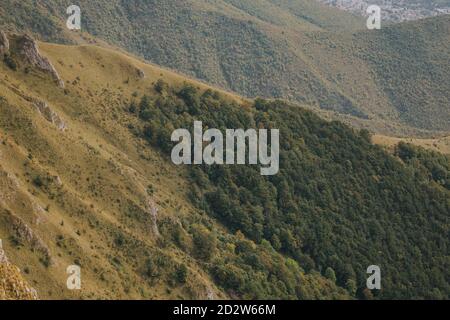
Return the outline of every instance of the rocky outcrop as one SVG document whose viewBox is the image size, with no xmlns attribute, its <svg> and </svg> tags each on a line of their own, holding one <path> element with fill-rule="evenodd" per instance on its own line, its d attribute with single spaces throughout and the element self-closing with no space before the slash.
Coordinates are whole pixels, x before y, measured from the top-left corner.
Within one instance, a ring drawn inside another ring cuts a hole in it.
<svg viewBox="0 0 450 320">
<path fill-rule="evenodd" d="M 152 223 L 152 231 L 155 236 L 159 237 L 160 233 L 159 232 L 157 223 L 158 215 L 158 209 L 153 199 L 148 199 L 147 202 L 147 211 L 150 215 Z"/>
<path fill-rule="evenodd" d="M 6 35 L 3 31 L 0 30 L 0 56 L 2 56 L 7 53 L 9 52 L 9 41 Z"/>
<path fill-rule="evenodd" d="M 36 290 L 29 286 L 28 284 L 22 276 L 19 269 L 8 261 L 8 259 L 2 245 L 2 241 L 0 239 L 0 300 L 37 300 L 38 298 Z"/>
<path fill-rule="evenodd" d="M 216 300 L 216 296 L 212 288 L 208 286 L 206 290 L 206 299 L 209 300 Z"/>
<path fill-rule="evenodd" d="M 6 254 L 3 248 L 2 241 L 0 238 L 0 264 L 4 263 L 8 263 L 8 258 L 7 260 Z"/>
<path fill-rule="evenodd" d="M 19 183 L 17 178 L 12 174 L 8 172 L 5 171 L 1 165 L 0 166 L 0 205 L 4 205 L 7 203 L 15 202 L 17 200 L 15 196 L 16 192 L 16 191 L 19 187 Z"/>
<path fill-rule="evenodd" d="M 48 104 L 44 101 L 38 100 L 34 100 L 33 103 L 39 113 L 48 121 L 55 125 L 59 130 L 63 131 L 66 129 L 66 125 L 64 121 L 60 118 L 58 114 L 50 108 Z"/>
<path fill-rule="evenodd" d="M 55 125 L 59 130 L 63 131 L 67 128 L 66 124 L 62 118 L 49 106 L 47 102 L 38 99 L 30 96 L 26 94 L 20 90 L 12 86 L 9 86 L 9 89 L 21 97 L 25 100 L 31 103 L 40 114 L 48 121 Z"/>
<path fill-rule="evenodd" d="M 60 77 L 58 73 L 50 61 L 45 57 L 40 54 L 37 42 L 34 39 L 27 35 L 22 36 L 18 42 L 20 54 L 24 57 L 25 61 L 34 66 L 48 73 L 54 78 L 57 83 L 59 87 L 64 88 L 64 81 Z"/>
<path fill-rule="evenodd" d="M 138 77 L 142 79 L 146 77 L 145 72 L 142 70 L 137 68 L 136 70 Z"/>
<path fill-rule="evenodd" d="M 11 213 L 9 214 L 11 226 L 14 231 L 17 238 L 21 241 L 29 244 L 33 250 L 35 250 L 40 253 L 44 257 L 43 261 L 45 261 L 48 265 L 52 264 L 52 260 L 49 248 L 46 245 L 40 237 L 33 232 L 33 231 L 22 219 Z"/>
</svg>

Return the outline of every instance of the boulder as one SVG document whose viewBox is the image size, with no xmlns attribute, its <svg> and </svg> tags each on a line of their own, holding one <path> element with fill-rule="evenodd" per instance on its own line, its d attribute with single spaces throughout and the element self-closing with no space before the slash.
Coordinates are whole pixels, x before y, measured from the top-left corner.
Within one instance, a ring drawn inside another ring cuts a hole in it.
<svg viewBox="0 0 450 320">
<path fill-rule="evenodd" d="M 138 77 L 142 79 L 146 77 L 145 72 L 142 70 L 138 68 L 136 70 Z"/>
<path fill-rule="evenodd" d="M 65 123 L 57 113 L 51 109 L 47 103 L 47 102 L 35 99 L 33 102 L 35 107 L 40 114 L 48 121 L 54 125 L 60 130 L 63 131 L 67 128 Z"/>
<path fill-rule="evenodd" d="M 157 237 L 161 236 L 160 235 L 158 228 L 157 219 L 158 221 L 158 208 L 156 205 L 156 204 L 153 199 L 147 199 L 147 211 L 150 215 L 152 223 L 151 229 L 152 229 L 153 234 Z"/>
</svg>

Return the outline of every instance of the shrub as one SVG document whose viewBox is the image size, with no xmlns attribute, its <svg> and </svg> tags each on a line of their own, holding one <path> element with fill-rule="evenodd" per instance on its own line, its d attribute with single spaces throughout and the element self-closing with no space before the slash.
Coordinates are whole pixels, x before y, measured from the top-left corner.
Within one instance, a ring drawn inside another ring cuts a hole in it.
<svg viewBox="0 0 450 320">
<path fill-rule="evenodd" d="M 159 94 L 161 94 L 167 91 L 169 87 L 167 83 L 161 79 L 160 79 L 155 83 L 154 88 Z"/>
<path fill-rule="evenodd" d="M 188 273 L 188 269 L 187 268 L 184 264 L 180 264 L 177 268 L 175 272 L 175 278 L 178 283 L 182 284 L 186 283 Z"/>
<path fill-rule="evenodd" d="M 336 276 L 334 270 L 332 268 L 328 267 L 325 271 L 325 274 L 324 274 L 326 278 L 327 278 L 335 283 L 336 281 Z"/>
<path fill-rule="evenodd" d="M 15 71 L 17 70 L 18 66 L 16 62 L 9 54 L 5 54 L 4 57 L 4 61 L 7 66 L 11 69 Z"/>
<path fill-rule="evenodd" d="M 201 259 L 208 261 L 214 256 L 216 249 L 216 240 L 213 234 L 203 226 L 195 225 L 192 231 L 193 235 L 193 239 L 195 254 Z"/>
</svg>

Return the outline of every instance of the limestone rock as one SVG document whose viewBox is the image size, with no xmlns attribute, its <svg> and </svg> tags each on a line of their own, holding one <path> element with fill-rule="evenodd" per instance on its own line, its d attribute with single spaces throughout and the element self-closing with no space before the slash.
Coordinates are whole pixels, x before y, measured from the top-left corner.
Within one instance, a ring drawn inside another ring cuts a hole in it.
<svg viewBox="0 0 450 320">
<path fill-rule="evenodd" d="M 212 288 L 208 286 L 207 289 L 206 293 L 207 299 L 208 300 L 216 300 L 216 296 Z"/>
<path fill-rule="evenodd" d="M 0 238 L 0 264 L 8 263 L 8 258 L 7 260 L 6 254 L 3 248 L 2 244 L 2 240 Z"/>
<path fill-rule="evenodd" d="M 59 130 L 63 131 L 66 129 L 66 125 L 64 121 L 60 118 L 58 114 L 50 108 L 48 104 L 44 101 L 38 100 L 36 99 L 33 103 L 39 113 L 48 121 L 55 125 Z"/>
<path fill-rule="evenodd" d="M 27 243 L 35 250 L 43 255 L 48 263 L 51 264 L 53 263 L 50 251 L 46 244 L 43 241 L 23 220 L 14 214 L 10 213 L 9 217 L 10 217 L 11 228 L 15 231 L 17 237 L 22 241 Z"/>
<path fill-rule="evenodd" d="M 25 100 L 31 103 L 40 114 L 48 121 L 57 126 L 59 130 L 63 131 L 67 128 L 66 124 L 60 116 L 54 111 L 50 107 L 47 102 L 41 100 L 26 94 L 20 90 L 12 86 L 8 88 L 21 97 Z"/>
<path fill-rule="evenodd" d="M 147 210 L 150 215 L 152 223 L 152 231 L 155 236 L 159 237 L 160 233 L 159 232 L 157 223 L 158 215 L 158 209 L 153 199 L 148 199 L 147 202 Z"/>
<path fill-rule="evenodd" d="M 3 31 L 0 30 L 0 55 L 4 55 L 4 54 L 9 52 L 9 41 L 6 35 Z"/>
<path fill-rule="evenodd" d="M 30 287 L 23 277 L 21 276 L 20 271 L 17 267 L 10 263 L 3 248 L 2 244 L 2 240 L 0 238 L 0 300 L 6 300 L 4 299 L 15 300 L 37 300 L 38 298 L 36 290 L 34 288 Z"/>
<path fill-rule="evenodd" d="M 146 76 L 144 71 L 140 69 L 137 69 L 136 71 L 139 78 L 143 79 Z"/>
<path fill-rule="evenodd" d="M 52 75 L 59 87 L 64 88 L 64 81 L 60 77 L 58 73 L 50 61 L 45 57 L 40 54 L 37 42 L 34 39 L 27 35 L 24 35 L 19 42 L 19 48 L 20 52 L 28 63 Z"/>
</svg>

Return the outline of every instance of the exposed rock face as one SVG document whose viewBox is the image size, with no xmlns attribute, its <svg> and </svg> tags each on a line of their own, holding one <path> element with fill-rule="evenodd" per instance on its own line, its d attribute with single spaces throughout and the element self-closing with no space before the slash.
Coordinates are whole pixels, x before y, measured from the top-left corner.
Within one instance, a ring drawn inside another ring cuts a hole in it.
<svg viewBox="0 0 450 320">
<path fill-rule="evenodd" d="M 25 100 L 31 103 L 42 116 L 48 121 L 55 125 L 59 130 L 63 131 L 67 128 L 66 124 L 60 116 L 54 111 L 50 107 L 47 102 L 38 99 L 25 94 L 25 93 L 18 89 L 11 86 L 8 88 L 21 97 Z"/>
<path fill-rule="evenodd" d="M 2 245 L 2 241 L 0 238 L 0 264 L 3 263 L 8 263 L 8 259 L 7 258 L 4 250 Z"/>
<path fill-rule="evenodd" d="M 38 298 L 36 290 L 29 286 L 20 274 L 20 270 L 9 262 L 3 249 L 1 239 L 0 242 L 0 300 L 37 300 Z"/>
<path fill-rule="evenodd" d="M 207 300 L 216 300 L 216 296 L 213 290 L 211 289 L 213 288 L 207 287 L 206 296 L 207 294 Z"/>
<path fill-rule="evenodd" d="M 35 100 L 33 103 L 36 108 L 41 115 L 48 121 L 55 125 L 59 130 L 63 131 L 67 128 L 65 123 L 59 116 L 55 111 L 53 111 L 45 101 Z"/>
<path fill-rule="evenodd" d="M 148 199 L 147 202 L 147 210 L 151 217 L 152 225 L 152 231 L 155 236 L 159 237 L 160 233 L 159 232 L 157 223 L 158 215 L 158 209 L 155 202 L 152 199 Z"/>
<path fill-rule="evenodd" d="M 60 77 L 58 73 L 54 67 L 48 59 L 40 54 L 38 46 L 36 41 L 28 35 L 24 35 L 19 42 L 19 48 L 20 52 L 28 63 L 39 68 L 44 71 L 50 73 L 57 83 L 59 87 L 64 88 L 64 81 Z"/>
<path fill-rule="evenodd" d="M 12 228 L 15 232 L 17 237 L 22 241 L 27 243 L 35 250 L 40 253 L 44 256 L 45 260 L 48 264 L 52 264 L 52 260 L 50 250 L 40 237 L 33 232 L 33 231 L 22 219 L 11 213 L 10 214 L 10 220 Z"/>
<path fill-rule="evenodd" d="M 3 31 L 0 30 L 0 55 L 5 55 L 3 54 L 8 53 L 9 49 L 9 41 L 6 35 Z"/>
<path fill-rule="evenodd" d="M 139 78 L 143 79 L 146 76 L 144 71 L 140 69 L 137 69 L 136 71 Z"/>
</svg>

